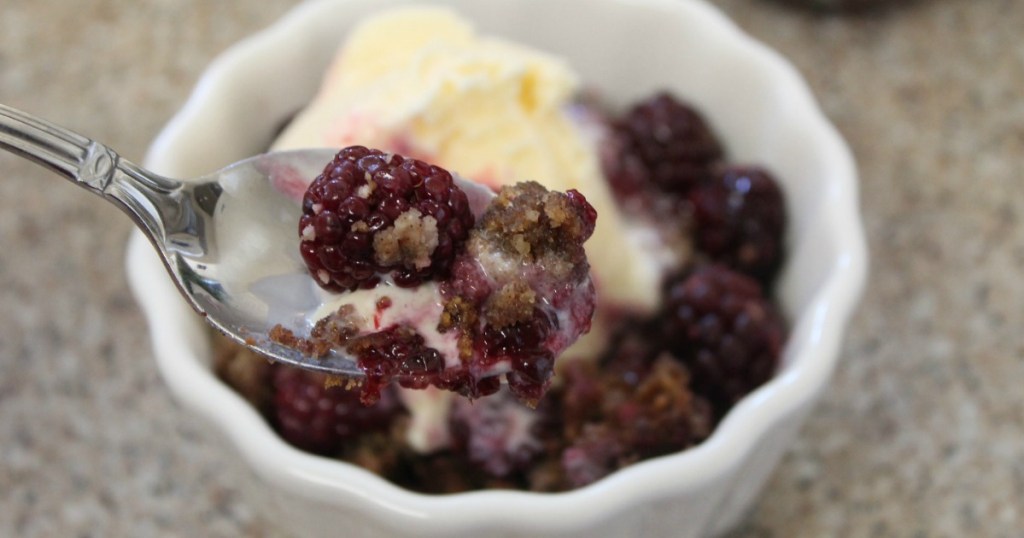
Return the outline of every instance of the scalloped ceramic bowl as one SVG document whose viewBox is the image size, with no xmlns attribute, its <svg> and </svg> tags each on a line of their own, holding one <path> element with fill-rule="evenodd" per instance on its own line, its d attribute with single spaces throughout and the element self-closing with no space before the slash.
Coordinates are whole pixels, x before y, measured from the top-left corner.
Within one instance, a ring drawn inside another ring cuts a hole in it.
<svg viewBox="0 0 1024 538">
<path fill-rule="evenodd" d="M 717 10 L 697 0 L 449 0 L 435 3 L 453 6 L 487 34 L 499 35 L 564 56 L 588 84 L 618 106 L 664 87 L 697 104 L 726 144 L 732 160 L 763 163 L 781 178 L 792 216 L 788 240 L 790 256 L 777 291 L 793 328 L 778 376 L 740 402 L 705 443 L 680 453 L 635 464 L 585 488 L 557 495 L 495 490 L 433 497 L 404 490 L 358 467 L 297 451 L 279 439 L 259 414 L 210 372 L 211 353 L 204 322 L 184 304 L 145 240 L 137 233 L 130 241 L 128 265 L 132 286 L 150 324 L 156 357 L 168 385 L 182 403 L 210 421 L 228 437 L 266 485 L 252 497 L 280 527 L 301 536 L 481 536 L 701 536 L 719 534 L 741 521 L 828 381 L 836 364 L 842 336 L 866 278 L 866 249 L 859 215 L 855 167 L 847 146 L 820 111 L 805 83 L 787 61 L 741 32 Z M 232 47 L 213 62 L 182 109 L 154 143 L 146 161 L 153 170 L 174 177 L 195 177 L 264 150 L 281 122 L 310 99 L 345 33 L 366 14 L 406 2 L 398 0 L 331 0 L 302 4 L 273 26 Z"/>
</svg>

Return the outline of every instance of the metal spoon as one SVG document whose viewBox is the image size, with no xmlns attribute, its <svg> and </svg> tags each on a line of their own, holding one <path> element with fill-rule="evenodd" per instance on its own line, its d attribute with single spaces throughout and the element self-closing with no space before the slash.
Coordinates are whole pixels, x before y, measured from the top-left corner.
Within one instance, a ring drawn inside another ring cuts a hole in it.
<svg viewBox="0 0 1024 538">
<path fill-rule="evenodd" d="M 178 288 L 193 308 L 214 327 L 240 344 L 273 360 L 312 370 L 358 378 L 364 375 L 353 357 L 337 349 L 325 357 L 315 359 L 270 341 L 266 305 L 252 299 L 247 283 L 238 281 L 238 272 L 224 269 L 225 262 L 231 261 L 223 253 L 229 245 L 218 244 L 218 226 L 224 226 L 220 219 L 226 201 L 243 189 L 258 193 L 262 211 L 298 221 L 299 204 L 271 186 L 275 174 L 283 170 L 311 179 L 330 161 L 335 151 L 323 149 L 270 153 L 249 158 L 206 176 L 190 180 L 179 180 L 162 177 L 121 158 L 113 150 L 93 140 L 11 107 L 0 105 L 0 147 L 43 165 L 76 184 L 114 204 L 129 215 L 151 241 Z M 255 260 L 273 265 L 275 259 Z"/>
</svg>

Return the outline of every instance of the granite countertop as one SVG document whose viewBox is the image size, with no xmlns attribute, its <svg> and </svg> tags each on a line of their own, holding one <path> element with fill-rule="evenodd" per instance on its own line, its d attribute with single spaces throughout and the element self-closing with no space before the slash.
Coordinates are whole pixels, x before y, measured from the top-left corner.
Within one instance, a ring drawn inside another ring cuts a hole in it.
<svg viewBox="0 0 1024 538">
<path fill-rule="evenodd" d="M 862 178 L 862 202 L 872 256 L 870 285 L 848 337 L 834 381 L 773 478 L 739 537 L 840 536 L 1024 536 L 1024 278 L 1024 190 L 1018 177 L 1024 169 L 1024 3 L 1019 0 L 921 0 L 877 16 L 848 18 L 813 16 L 759 0 L 713 0 L 750 33 L 782 52 L 802 71 L 857 156 Z M 0 536 L 266 535 L 267 523 L 246 500 L 246 491 L 261 486 L 214 431 L 172 401 L 156 370 L 144 321 L 125 287 L 123 252 L 131 222 L 107 204 L 12 156 L 0 155 L 0 484 Z M 295 1 L 228 2 L 136 0 L 6 2 L 0 18 L 0 102 L 41 114 L 106 142 L 131 160 L 141 160 L 151 138 L 180 105 L 207 62 L 227 45 L 275 20 Z"/>
</svg>

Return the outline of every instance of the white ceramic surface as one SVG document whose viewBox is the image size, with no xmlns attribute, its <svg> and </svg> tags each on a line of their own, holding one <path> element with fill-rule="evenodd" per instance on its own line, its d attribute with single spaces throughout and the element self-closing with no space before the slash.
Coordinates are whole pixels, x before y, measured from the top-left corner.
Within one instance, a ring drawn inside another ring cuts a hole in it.
<svg viewBox="0 0 1024 538">
<path fill-rule="evenodd" d="M 481 30 L 564 55 L 587 83 L 619 106 L 658 89 L 668 89 L 698 105 L 727 145 L 731 160 L 764 163 L 782 179 L 792 217 L 788 240 L 791 253 L 778 290 L 793 327 L 779 375 L 736 406 L 706 443 L 681 453 L 636 464 L 584 489 L 560 494 L 490 491 L 432 497 L 403 490 L 357 467 L 296 451 L 279 439 L 256 412 L 210 373 L 210 347 L 203 322 L 184 304 L 141 235 L 135 233 L 129 245 L 128 268 L 133 289 L 150 324 L 156 359 L 169 386 L 183 404 L 215 424 L 265 482 L 265 489 L 252 497 L 283 527 L 300 536 L 693 536 L 715 535 L 735 525 L 745 514 L 826 384 L 837 362 L 842 335 L 866 278 L 866 249 L 858 209 L 855 168 L 847 146 L 822 114 L 802 79 L 784 59 L 744 34 L 715 9 L 697 0 L 449 0 L 428 3 L 451 5 L 474 21 Z M 173 177 L 193 177 L 264 150 L 280 122 L 310 99 L 342 36 L 364 15 L 391 6 L 410 3 L 402 0 L 326 0 L 303 4 L 273 26 L 231 48 L 213 62 L 185 106 L 153 143 L 146 165 Z"/>
</svg>

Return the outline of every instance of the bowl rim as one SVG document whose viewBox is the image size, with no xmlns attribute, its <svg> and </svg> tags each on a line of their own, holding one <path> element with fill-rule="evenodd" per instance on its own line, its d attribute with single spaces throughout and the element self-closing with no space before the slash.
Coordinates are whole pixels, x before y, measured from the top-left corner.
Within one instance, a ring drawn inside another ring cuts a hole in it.
<svg viewBox="0 0 1024 538">
<path fill-rule="evenodd" d="M 770 70 L 778 85 L 804 108 L 808 128 L 813 128 L 834 169 L 823 203 L 829 207 L 838 253 L 828 277 L 794 322 L 810 322 L 804 345 L 790 367 L 738 403 L 705 442 L 682 452 L 636 463 L 586 487 L 555 494 L 500 490 L 491 490 L 442 495 L 423 494 L 404 489 L 364 469 L 336 460 L 302 452 L 285 443 L 253 408 L 203 366 L 203 361 L 183 344 L 180 331 L 163 320 L 170 305 L 192 315 L 172 286 L 158 286 L 156 280 L 165 278 L 154 269 L 154 258 L 144 237 L 136 231 L 129 242 L 127 265 L 132 288 L 148 320 L 159 369 L 179 400 L 223 429 L 260 476 L 293 493 L 352 506 L 384 520 L 407 520 L 430 529 L 454 529 L 503 522 L 534 530 L 559 531 L 597 522 L 622 509 L 708 483 L 737 466 L 771 425 L 813 401 L 824 387 L 837 362 L 842 337 L 867 279 L 867 248 L 860 214 L 855 164 L 849 148 L 821 110 L 802 77 L 784 57 L 743 32 L 718 9 L 700 0 L 605 0 L 612 3 L 637 4 L 699 18 L 703 24 L 712 25 Z M 270 26 L 242 40 L 219 55 L 204 72 L 182 109 L 172 118 L 151 146 L 145 162 L 157 166 L 216 102 L 217 89 L 230 78 L 232 65 L 252 60 L 259 47 L 294 32 L 334 0 L 319 0 L 300 4 Z"/>
</svg>

